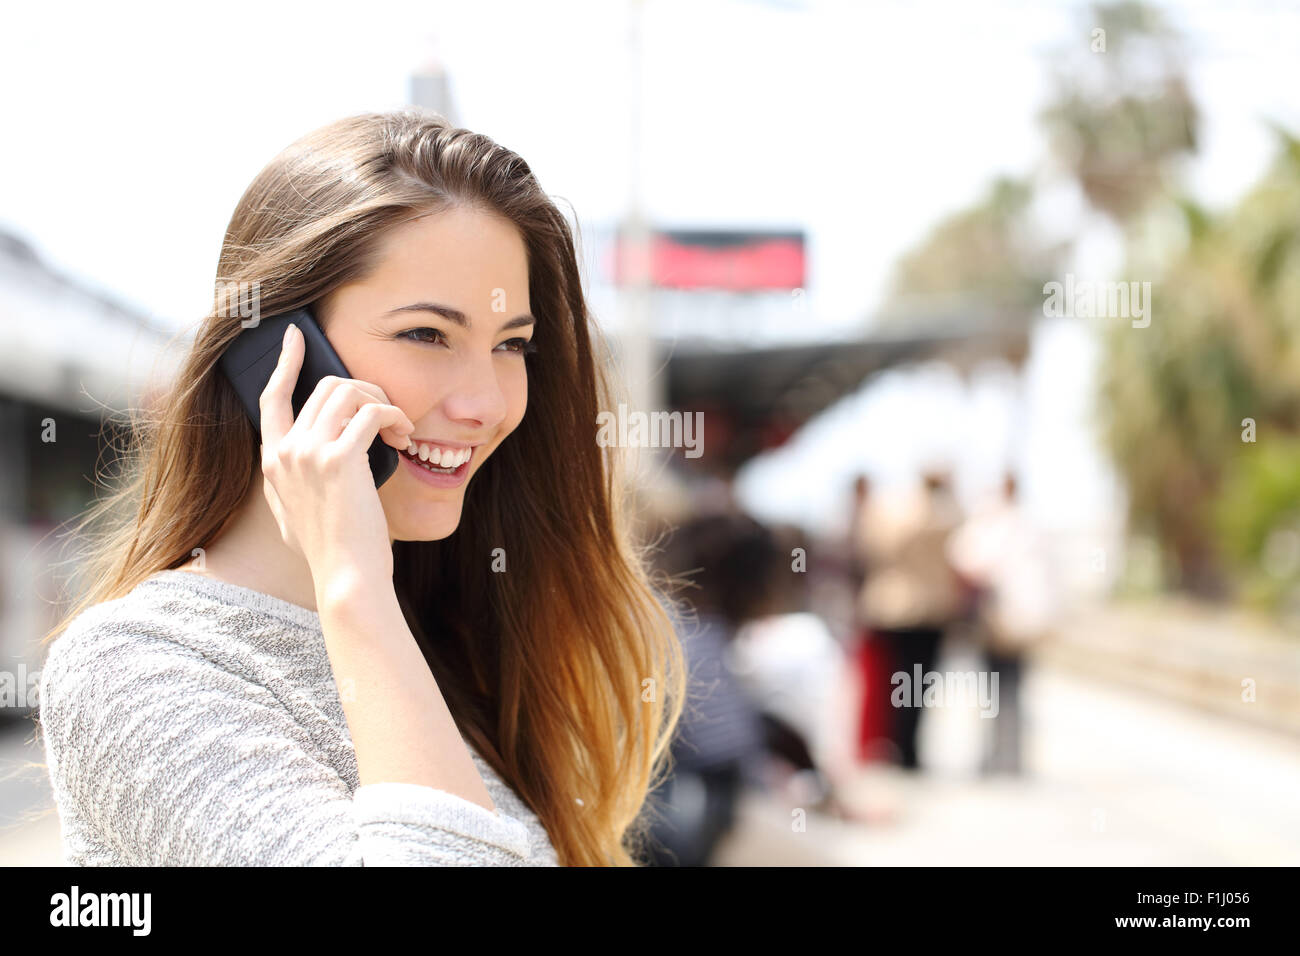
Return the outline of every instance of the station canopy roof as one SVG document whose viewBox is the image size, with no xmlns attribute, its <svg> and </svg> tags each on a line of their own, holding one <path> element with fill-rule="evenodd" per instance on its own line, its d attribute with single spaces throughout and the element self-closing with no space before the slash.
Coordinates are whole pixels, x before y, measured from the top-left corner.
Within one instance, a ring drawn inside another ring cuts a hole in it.
<svg viewBox="0 0 1300 956">
<path fill-rule="evenodd" d="M 1029 322 L 973 310 L 932 315 L 859 338 L 736 350 L 679 341 L 659 344 L 666 367 L 666 404 L 673 410 L 704 411 L 709 447 L 726 449 L 725 455 L 710 455 L 710 466 L 732 472 L 752 456 L 781 444 L 800 427 L 839 400 L 858 391 L 869 378 L 886 369 L 934 360 L 947 362 L 963 374 L 985 361 L 1001 358 L 1018 368 L 1028 352 Z"/>
</svg>

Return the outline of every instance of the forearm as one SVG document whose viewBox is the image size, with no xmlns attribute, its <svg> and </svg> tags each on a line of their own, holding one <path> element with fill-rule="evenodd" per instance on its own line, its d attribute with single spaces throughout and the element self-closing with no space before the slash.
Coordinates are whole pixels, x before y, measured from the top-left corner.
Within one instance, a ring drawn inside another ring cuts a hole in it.
<svg viewBox="0 0 1300 956">
<path fill-rule="evenodd" d="M 317 604 L 329 657 L 354 745 L 361 784 L 388 782 L 420 784 L 451 793 L 495 812 L 495 806 L 401 610 L 391 582 L 343 578 L 318 587 Z"/>
</svg>

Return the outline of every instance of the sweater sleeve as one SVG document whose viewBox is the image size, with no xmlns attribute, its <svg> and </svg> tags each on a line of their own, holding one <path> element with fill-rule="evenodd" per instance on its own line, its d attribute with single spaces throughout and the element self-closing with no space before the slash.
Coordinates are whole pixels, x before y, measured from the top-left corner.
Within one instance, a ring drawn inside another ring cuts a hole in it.
<svg viewBox="0 0 1300 956">
<path fill-rule="evenodd" d="M 429 786 L 398 782 L 362 785 L 351 794 L 346 782 L 312 747 L 307 733 L 268 689 L 234 674 L 190 648 L 112 621 L 100 621 L 96 626 L 68 630 L 51 646 L 40 681 L 40 721 L 59 814 L 72 814 L 127 865 L 175 866 L 416 865 L 521 865 L 530 855 L 527 829 L 522 821 Z"/>
</svg>

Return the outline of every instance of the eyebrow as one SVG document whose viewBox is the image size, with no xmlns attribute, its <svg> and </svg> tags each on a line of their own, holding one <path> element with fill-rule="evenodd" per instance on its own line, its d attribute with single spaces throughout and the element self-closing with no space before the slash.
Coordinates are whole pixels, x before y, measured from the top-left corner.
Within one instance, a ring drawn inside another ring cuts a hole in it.
<svg viewBox="0 0 1300 956">
<path fill-rule="evenodd" d="M 384 314 L 388 316 L 406 312 L 432 312 L 468 330 L 470 326 L 470 321 L 466 314 L 454 308 L 436 303 L 420 302 L 399 307 Z M 499 332 L 518 327 L 536 324 L 535 318 L 531 314 L 525 313 L 505 322 L 500 328 Z"/>
</svg>

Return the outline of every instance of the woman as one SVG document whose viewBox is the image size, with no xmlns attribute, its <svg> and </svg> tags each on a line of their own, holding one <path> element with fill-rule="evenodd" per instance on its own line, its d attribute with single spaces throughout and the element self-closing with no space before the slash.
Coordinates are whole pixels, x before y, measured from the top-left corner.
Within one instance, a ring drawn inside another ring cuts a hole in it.
<svg viewBox="0 0 1300 956">
<path fill-rule="evenodd" d="M 309 306 L 352 378 L 323 378 L 295 421 L 290 400 L 305 346 L 292 328 L 262 399 L 259 437 L 217 362 L 242 328 L 221 299 L 203 322 L 172 390 L 151 422 L 131 422 L 136 439 L 126 479 L 81 524 L 109 523 L 89 540 L 87 593 L 56 630 L 43 672 L 40 719 L 69 863 L 117 865 L 268 865 L 341 864 L 635 865 L 645 840 L 644 799 L 667 769 L 668 744 L 682 707 L 682 650 L 623 515 L 619 463 L 595 442 L 598 411 L 612 402 L 580 280 L 570 228 L 522 158 L 482 135 L 449 126 L 436 114 L 410 110 L 345 118 L 294 142 L 257 176 L 236 207 L 221 250 L 217 279 L 224 289 L 256 290 L 260 316 Z M 376 491 L 365 452 L 376 436 L 401 453 L 398 471 Z"/>
</svg>

